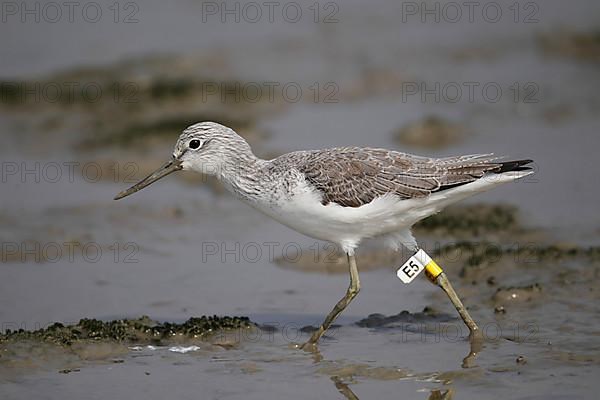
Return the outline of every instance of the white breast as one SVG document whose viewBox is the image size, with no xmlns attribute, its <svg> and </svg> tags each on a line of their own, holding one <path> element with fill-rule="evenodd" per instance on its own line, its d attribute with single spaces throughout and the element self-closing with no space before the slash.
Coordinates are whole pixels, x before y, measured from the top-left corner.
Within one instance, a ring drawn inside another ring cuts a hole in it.
<svg viewBox="0 0 600 400">
<path fill-rule="evenodd" d="M 390 194 L 377 198 L 368 204 L 358 207 L 343 207 L 334 203 L 323 205 L 321 201 L 321 195 L 305 181 L 295 186 L 292 197 L 280 198 L 275 204 L 258 203 L 252 204 L 258 209 L 285 225 L 310 237 L 333 242 L 340 245 L 345 249 L 353 249 L 364 239 L 405 231 L 418 221 L 438 212 L 448 205 L 501 184 L 526 176 L 531 172 L 509 172 L 502 174 L 490 174 L 474 182 L 425 197 L 403 200 L 396 195 Z"/>
</svg>

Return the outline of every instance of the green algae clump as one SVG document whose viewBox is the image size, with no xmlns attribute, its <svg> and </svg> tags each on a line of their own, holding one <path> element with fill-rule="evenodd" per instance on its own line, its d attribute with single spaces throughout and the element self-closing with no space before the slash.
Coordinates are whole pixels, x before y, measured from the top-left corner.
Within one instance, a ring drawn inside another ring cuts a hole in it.
<svg viewBox="0 0 600 400">
<path fill-rule="evenodd" d="M 221 317 L 215 315 L 189 319 L 181 324 L 168 322 L 160 323 L 153 321 L 147 316 L 137 319 L 122 319 L 105 322 L 97 319 L 82 319 L 75 325 L 64 325 L 60 323 L 55 323 L 45 328 L 33 331 L 29 331 L 21 329 L 15 331 L 7 330 L 4 334 L 0 334 L 0 343 L 23 341 L 40 341 L 65 346 L 70 346 L 78 342 L 103 341 L 109 341 L 121 343 L 142 344 L 154 344 L 159 345 L 176 336 L 201 339 L 208 338 L 214 334 L 221 331 L 250 328 L 255 325 L 246 317 L 233 317 L 225 316 Z"/>
<path fill-rule="evenodd" d="M 415 229 L 424 232 L 438 234 L 450 235 L 460 233 L 470 234 L 475 236 L 485 233 L 510 231 L 515 230 L 519 227 L 516 208 L 508 205 L 492 205 L 476 204 L 478 205 L 459 206 L 449 207 L 442 212 L 431 216 L 416 224 Z"/>
</svg>

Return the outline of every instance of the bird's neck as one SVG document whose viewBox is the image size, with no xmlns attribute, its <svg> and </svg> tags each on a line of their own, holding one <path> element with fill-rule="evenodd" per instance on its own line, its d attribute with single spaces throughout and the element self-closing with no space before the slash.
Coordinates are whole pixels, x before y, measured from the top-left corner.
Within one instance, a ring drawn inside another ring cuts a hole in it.
<svg viewBox="0 0 600 400">
<path fill-rule="evenodd" d="M 267 161 L 255 156 L 249 145 L 241 149 L 238 147 L 233 155 L 227 159 L 224 167 L 219 174 L 219 178 L 226 187 L 232 192 L 239 197 L 246 200 L 251 200 L 257 198 L 262 193 L 263 181 L 264 175 L 262 171 Z"/>
</svg>

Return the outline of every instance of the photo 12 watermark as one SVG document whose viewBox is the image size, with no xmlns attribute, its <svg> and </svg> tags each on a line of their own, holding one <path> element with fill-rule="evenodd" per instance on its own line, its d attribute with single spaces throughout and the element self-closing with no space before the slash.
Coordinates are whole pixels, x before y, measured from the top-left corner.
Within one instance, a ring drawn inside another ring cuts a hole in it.
<svg viewBox="0 0 600 400">
<path fill-rule="evenodd" d="M 292 23 L 297 23 L 303 20 L 307 20 L 316 23 L 330 24 L 339 22 L 340 5 L 336 2 L 314 2 L 309 4 L 294 2 L 286 2 L 272 1 L 258 2 L 250 1 L 246 2 L 238 1 L 230 2 L 202 1 L 202 22 L 205 23 L 212 21 L 217 21 L 221 23 L 247 23 L 251 24 L 260 23 L 267 23 L 271 24 L 279 22 Z"/>
<path fill-rule="evenodd" d="M 103 244 L 91 241 L 84 242 L 76 241 L 66 241 L 62 242 L 56 241 L 5 241 L 0 244 L 0 263 L 15 263 L 19 264 L 34 263 L 39 264 L 68 263 L 72 264 L 81 262 L 94 264 L 103 262 L 122 264 L 140 263 L 139 257 L 140 246 L 134 242 Z"/>
<path fill-rule="evenodd" d="M 95 24 L 105 20 L 117 24 L 130 24 L 139 23 L 140 7 L 138 2 L 114 2 L 107 4 L 91 1 L 82 2 L 76 1 L 3 1 L 0 6 L 0 22 L 5 23 L 27 23 L 46 24 L 67 23 L 71 24 L 80 23 L 90 23 Z"/>
<path fill-rule="evenodd" d="M 345 253 L 341 247 L 333 243 L 316 241 L 309 244 L 302 244 L 295 242 L 284 242 L 272 241 L 258 242 L 250 241 L 246 242 L 232 241 L 204 241 L 199 244 L 199 258 L 202 263 L 216 262 L 237 264 L 242 263 L 297 263 L 302 262 L 318 264 L 341 264 L 346 265 L 346 258 Z M 421 247 L 434 256 L 443 259 L 445 263 L 459 263 L 468 264 L 483 254 L 487 264 L 495 264 L 506 258 L 517 264 L 536 264 L 540 262 L 542 255 L 552 252 L 552 248 L 544 244 L 532 241 L 516 241 L 508 243 L 499 243 L 486 241 L 478 242 L 469 242 L 467 246 L 463 241 L 452 242 L 452 241 L 430 243 Z M 398 266 L 414 254 L 414 250 L 400 246 L 397 250 L 385 249 L 372 250 L 379 252 L 387 252 L 396 256 L 384 258 L 383 264 L 390 263 L 390 267 Z"/>
<path fill-rule="evenodd" d="M 513 103 L 534 104 L 541 102 L 540 86 L 538 83 L 530 81 L 524 82 L 514 82 L 507 85 L 492 81 L 483 82 L 476 81 L 414 82 L 408 81 L 402 83 L 402 102 L 441 103 L 484 103 L 493 104 L 498 103 L 504 99 Z"/>
<path fill-rule="evenodd" d="M 140 91 L 139 83 L 133 82 L 116 82 L 108 84 L 100 82 L 89 81 L 85 82 L 69 81 L 0 81 L 0 105 L 13 106 L 17 105 L 52 104 L 68 105 L 81 104 L 93 104 L 105 101 L 112 102 L 116 104 L 134 104 L 140 101 L 138 96 Z"/>
<path fill-rule="evenodd" d="M 294 81 L 204 81 L 198 82 L 190 81 L 187 86 L 174 88 L 163 82 L 151 87 L 133 81 L 113 82 L 83 81 L 0 81 L 0 106 L 21 106 L 45 104 L 70 105 L 91 105 L 101 103 L 111 103 L 124 105 L 140 103 L 142 98 L 152 100 L 161 96 L 166 97 L 178 92 L 178 95 L 193 96 L 205 103 L 216 101 L 229 104 L 276 103 L 283 102 L 293 104 L 301 102 L 310 103 L 339 103 L 340 86 L 334 81 L 301 83 Z"/>
<path fill-rule="evenodd" d="M 102 181 L 118 183 L 135 183 L 139 178 L 140 166 L 134 162 L 110 162 L 106 163 L 94 162 L 66 161 L 2 161 L 0 165 L 0 183 L 6 184 L 17 183 L 23 184 L 58 183 L 78 183 L 82 180 L 88 183 L 96 183 Z"/>
<path fill-rule="evenodd" d="M 273 343 L 280 341 L 287 343 L 301 343 L 307 340 L 315 329 L 320 325 L 320 321 L 314 321 L 314 326 L 295 322 L 284 322 L 275 321 L 262 324 L 256 329 L 237 329 L 216 332 L 214 340 L 221 340 L 256 343 L 261 342 Z M 387 325 L 387 331 L 393 330 L 396 338 L 402 343 L 427 343 L 431 344 L 444 343 L 463 343 L 469 334 L 467 327 L 461 322 L 433 322 L 393 322 Z M 523 323 L 517 322 L 501 324 L 494 321 L 485 323 L 480 326 L 483 340 L 487 342 L 491 342 L 506 339 L 521 343 L 536 343 L 540 341 L 539 328 L 535 323 Z M 327 332 L 328 341 L 337 341 L 339 336 L 339 327 L 333 325 Z M 371 326 L 365 321 L 358 321 L 357 326 Z M 392 315 L 390 319 L 395 319 Z"/>
<path fill-rule="evenodd" d="M 316 320 L 310 326 L 305 323 L 295 322 L 268 321 L 252 328 L 248 327 L 213 331 L 211 342 L 279 343 L 297 344 L 306 341 L 321 322 Z M 425 343 L 429 344 L 448 343 L 462 343 L 468 335 L 468 330 L 462 323 L 450 321 L 446 322 L 430 322 L 412 323 L 398 322 L 390 324 L 385 332 L 394 332 L 395 339 L 402 343 Z M 520 343 L 537 343 L 541 342 L 539 326 L 535 323 L 519 322 L 499 323 L 494 321 L 481 324 L 481 331 L 483 340 L 488 343 L 500 340 L 508 340 Z M 0 324 L 0 332 L 37 331 L 53 324 L 34 321 L 5 321 Z M 328 341 L 338 342 L 340 326 L 332 326 L 327 332 Z M 64 321 L 60 326 L 76 326 L 79 321 Z M 357 326 L 365 326 L 360 320 Z"/>
<path fill-rule="evenodd" d="M 403 1 L 401 8 L 401 18 L 402 23 L 414 22 L 439 24 L 444 23 L 466 23 L 470 24 L 479 23 L 494 24 L 503 21 L 509 21 L 514 23 L 531 24 L 540 22 L 540 5 L 536 2 L 528 1 L 522 2 L 516 1 L 508 4 L 494 1 L 419 1 Z"/>
<path fill-rule="evenodd" d="M 303 84 L 293 81 L 283 82 L 273 81 L 251 82 L 227 81 L 229 82 L 209 82 L 200 83 L 201 101 L 205 103 L 212 100 L 217 100 L 223 103 L 272 103 L 281 102 L 294 104 L 301 102 L 324 103 L 339 103 L 339 94 L 340 90 L 339 85 L 335 82 L 330 81 L 326 82 L 314 82 L 310 84 Z"/>
</svg>

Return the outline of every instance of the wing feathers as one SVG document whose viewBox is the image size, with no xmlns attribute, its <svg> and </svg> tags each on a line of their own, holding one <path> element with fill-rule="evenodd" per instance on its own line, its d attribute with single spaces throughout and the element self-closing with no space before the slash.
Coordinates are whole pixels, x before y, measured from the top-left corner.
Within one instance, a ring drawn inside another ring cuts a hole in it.
<svg viewBox="0 0 600 400">
<path fill-rule="evenodd" d="M 322 193 L 322 204 L 334 203 L 348 207 L 357 207 L 370 203 L 373 199 L 388 194 L 394 194 L 404 199 L 424 197 L 436 191 L 475 181 L 488 173 L 499 173 L 526 168 L 522 166 L 532 161 L 525 160 L 502 162 L 491 154 L 476 154 L 434 159 L 381 149 L 361 148 L 338 148 L 305 152 L 288 153 L 272 161 L 283 165 L 294 165 L 316 189 Z"/>
</svg>

